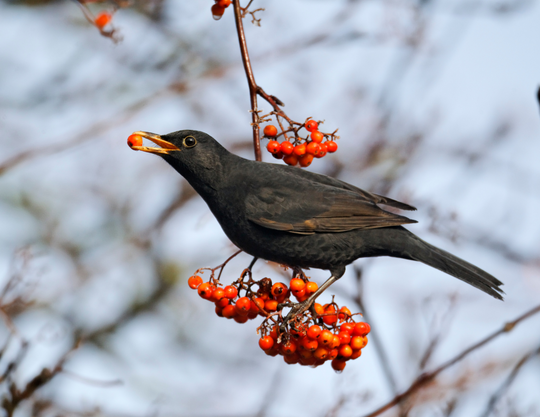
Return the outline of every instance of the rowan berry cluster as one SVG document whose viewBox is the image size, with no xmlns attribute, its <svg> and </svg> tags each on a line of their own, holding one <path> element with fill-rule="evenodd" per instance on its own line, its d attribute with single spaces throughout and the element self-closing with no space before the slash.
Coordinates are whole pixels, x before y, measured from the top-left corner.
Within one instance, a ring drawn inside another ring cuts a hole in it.
<svg viewBox="0 0 540 417">
<path fill-rule="evenodd" d="M 229 7 L 232 3 L 232 0 L 215 0 L 215 3 L 211 8 L 212 15 L 215 20 L 220 20 L 223 15 L 225 11 L 225 9 Z"/>
<path fill-rule="evenodd" d="M 357 359 L 368 342 L 367 335 L 370 330 L 369 324 L 362 322 L 355 322 L 349 309 L 344 306 L 340 308 L 333 302 L 323 305 L 314 302 L 313 308 L 287 320 L 282 316 L 282 308 L 292 307 L 291 295 L 299 302 L 303 302 L 318 289 L 318 285 L 301 275 L 292 279 L 289 286 L 281 282 L 273 283 L 269 277 L 255 282 L 251 277 L 250 271 L 246 270 L 239 279 L 230 285 L 221 288 L 219 281 L 212 276 L 206 283 L 198 274 L 188 278 L 188 284 L 192 289 L 196 289 L 201 297 L 215 304 L 215 311 L 218 316 L 232 319 L 241 324 L 260 316 L 264 319 L 258 330 L 261 335 L 259 345 L 267 355 L 273 356 L 282 355 L 286 363 L 317 367 L 330 360 L 333 369 L 339 372 L 344 369 L 347 361 Z"/>
<path fill-rule="evenodd" d="M 308 118 L 305 123 L 296 128 L 292 127 L 289 131 L 293 131 L 295 135 L 294 141 L 291 143 L 285 131 L 278 135 L 278 129 L 273 125 L 266 125 L 263 131 L 265 137 L 271 139 L 265 148 L 277 159 L 283 159 L 288 165 L 306 167 L 310 165 L 315 158 L 322 158 L 328 153 L 332 153 L 336 151 L 338 146 L 335 141 L 338 137 L 333 133 L 323 133 L 318 130 L 320 122 Z M 299 133 L 300 129 L 304 129 L 309 133 L 304 139 Z M 284 134 L 285 140 L 280 143 L 275 139 Z"/>
</svg>

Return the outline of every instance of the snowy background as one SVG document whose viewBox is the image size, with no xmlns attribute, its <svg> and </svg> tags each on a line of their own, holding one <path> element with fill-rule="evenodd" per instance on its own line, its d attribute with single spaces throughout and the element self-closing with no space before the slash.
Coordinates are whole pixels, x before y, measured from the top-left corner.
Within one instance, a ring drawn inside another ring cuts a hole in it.
<svg viewBox="0 0 540 417">
<path fill-rule="evenodd" d="M 138 129 L 162 134 L 189 128 L 205 131 L 239 154 L 252 159 L 249 99 L 235 32 L 232 7 L 219 22 L 212 20 L 209 1 L 148 1 L 117 11 L 113 24 L 124 40 L 115 44 L 87 22 L 76 2 L 33 0 L 0 2 L 0 276 L 2 280 L 0 344 L 1 393 L 5 397 L 12 382 L 21 389 L 45 367 L 54 367 L 80 333 L 86 341 L 66 359 L 64 370 L 15 410 L 17 416 L 360 416 L 371 412 L 408 387 L 423 370 L 431 370 L 540 303 L 540 116 L 535 94 L 540 82 L 540 5 L 537 1 L 391 0 L 373 1 L 255 0 L 255 7 L 265 7 L 260 28 L 244 21 L 257 84 L 286 103 L 285 112 L 295 120 L 324 119 L 327 132 L 339 128 L 339 152 L 316 161 L 309 169 L 335 176 L 358 186 L 417 206 L 411 217 L 420 222 L 408 228 L 419 236 L 487 270 L 505 283 L 504 303 L 422 264 L 387 258 L 359 260 L 326 295 L 358 312 L 356 268 L 362 270 L 361 290 L 366 314 L 386 356 L 387 373 L 373 343 L 339 375 L 329 365 L 313 369 L 286 365 L 280 357 L 268 357 L 258 348 L 255 321 L 242 325 L 215 317 L 213 306 L 188 288 L 186 280 L 198 267 L 218 265 L 235 251 L 204 203 L 172 169 L 156 156 L 129 150 L 125 138 Z M 492 397 L 521 358 L 540 347 L 540 316 L 535 316 L 452 367 L 404 406 L 383 414 L 390 416 L 483 416 Z M 540 416 L 540 362 L 538 354 L 526 362 L 490 412 L 496 416 Z M 288 276 L 275 265 L 258 262 L 254 276 L 286 280 Z M 243 253 L 226 268 L 224 282 L 233 281 L 252 258 Z M 328 277 L 328 271 L 309 271 L 319 283 Z M 422 358 L 435 338 L 439 341 L 426 362 Z M 96 4 L 90 8 L 95 12 L 111 6 Z M 265 150 L 264 160 L 275 162 Z"/>
</svg>

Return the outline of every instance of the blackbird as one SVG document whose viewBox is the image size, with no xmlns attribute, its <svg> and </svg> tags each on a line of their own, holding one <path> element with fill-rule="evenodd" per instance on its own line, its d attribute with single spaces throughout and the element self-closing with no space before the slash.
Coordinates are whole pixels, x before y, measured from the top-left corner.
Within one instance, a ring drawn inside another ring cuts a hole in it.
<svg viewBox="0 0 540 417">
<path fill-rule="evenodd" d="M 403 210 L 417 210 L 410 205 L 362 190 L 342 181 L 295 167 L 248 160 L 229 152 L 211 136 L 203 132 L 191 130 L 182 130 L 162 136 L 146 132 L 134 132 L 161 147 L 132 146 L 132 149 L 158 154 L 186 179 L 205 201 L 228 237 L 236 246 L 255 257 L 297 268 L 315 268 L 329 270 L 332 275 L 310 298 L 293 309 L 295 314 L 305 311 L 323 291 L 344 274 L 346 266 L 360 257 L 388 256 L 422 262 L 459 279 L 498 299 L 502 299 L 501 282 L 483 270 L 422 240 L 400 225 L 417 222 L 403 216 L 381 209 L 380 204 Z"/>
</svg>

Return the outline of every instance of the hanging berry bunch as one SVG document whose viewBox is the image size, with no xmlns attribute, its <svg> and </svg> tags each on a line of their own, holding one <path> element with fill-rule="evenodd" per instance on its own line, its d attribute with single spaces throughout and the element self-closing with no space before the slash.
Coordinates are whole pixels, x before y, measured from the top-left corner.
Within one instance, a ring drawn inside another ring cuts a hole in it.
<svg viewBox="0 0 540 417">
<path fill-rule="evenodd" d="M 335 302 L 323 305 L 315 303 L 313 308 L 288 320 L 282 316 L 282 309 L 292 305 L 291 296 L 295 297 L 298 302 L 304 301 L 318 289 L 318 285 L 301 274 L 292 279 L 289 286 L 281 282 L 273 283 L 269 277 L 258 281 L 253 280 L 249 269 L 245 270 L 239 279 L 229 285 L 222 288 L 221 283 L 214 276 L 215 269 L 201 268 L 187 281 L 190 288 L 197 290 L 200 297 L 214 303 L 216 315 L 242 323 L 262 317 L 263 321 L 257 330 L 260 335 L 259 346 L 269 356 L 283 356 L 285 363 L 317 367 L 330 360 L 333 369 L 339 372 L 345 368 L 347 361 L 359 358 L 368 341 L 367 334 L 371 331 L 368 323 L 355 321 L 354 316 L 346 306 L 339 308 Z M 212 277 L 206 282 L 198 275 L 205 269 L 211 270 Z"/>
<path fill-rule="evenodd" d="M 339 138 L 336 134 L 337 130 L 332 133 L 322 133 L 319 129 L 319 125 L 323 123 L 309 118 L 303 123 L 298 123 L 288 119 L 289 128 L 279 133 L 275 125 L 269 125 L 265 126 L 263 133 L 266 138 L 270 139 L 266 147 L 268 151 L 277 159 L 283 159 L 288 165 L 306 167 L 310 165 L 315 158 L 322 158 L 328 153 L 332 153 L 336 151 L 338 146 L 335 140 Z M 285 139 L 280 143 L 277 139 L 281 136 Z M 274 112 L 269 115 L 276 115 L 276 118 L 280 116 Z M 295 136 L 293 138 L 289 137 L 291 133 Z M 307 133 L 301 134 L 304 129 Z M 263 117 L 262 120 L 269 120 Z"/>
</svg>

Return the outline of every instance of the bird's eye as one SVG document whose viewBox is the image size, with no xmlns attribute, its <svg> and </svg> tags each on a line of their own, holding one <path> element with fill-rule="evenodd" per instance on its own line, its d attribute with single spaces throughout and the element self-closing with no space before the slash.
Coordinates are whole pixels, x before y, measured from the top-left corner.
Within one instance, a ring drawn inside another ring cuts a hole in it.
<svg viewBox="0 0 540 417">
<path fill-rule="evenodd" d="M 190 148 L 196 145 L 197 144 L 197 140 L 193 137 L 191 136 L 187 136 L 189 137 L 184 138 L 183 143 L 186 148 Z"/>
</svg>

